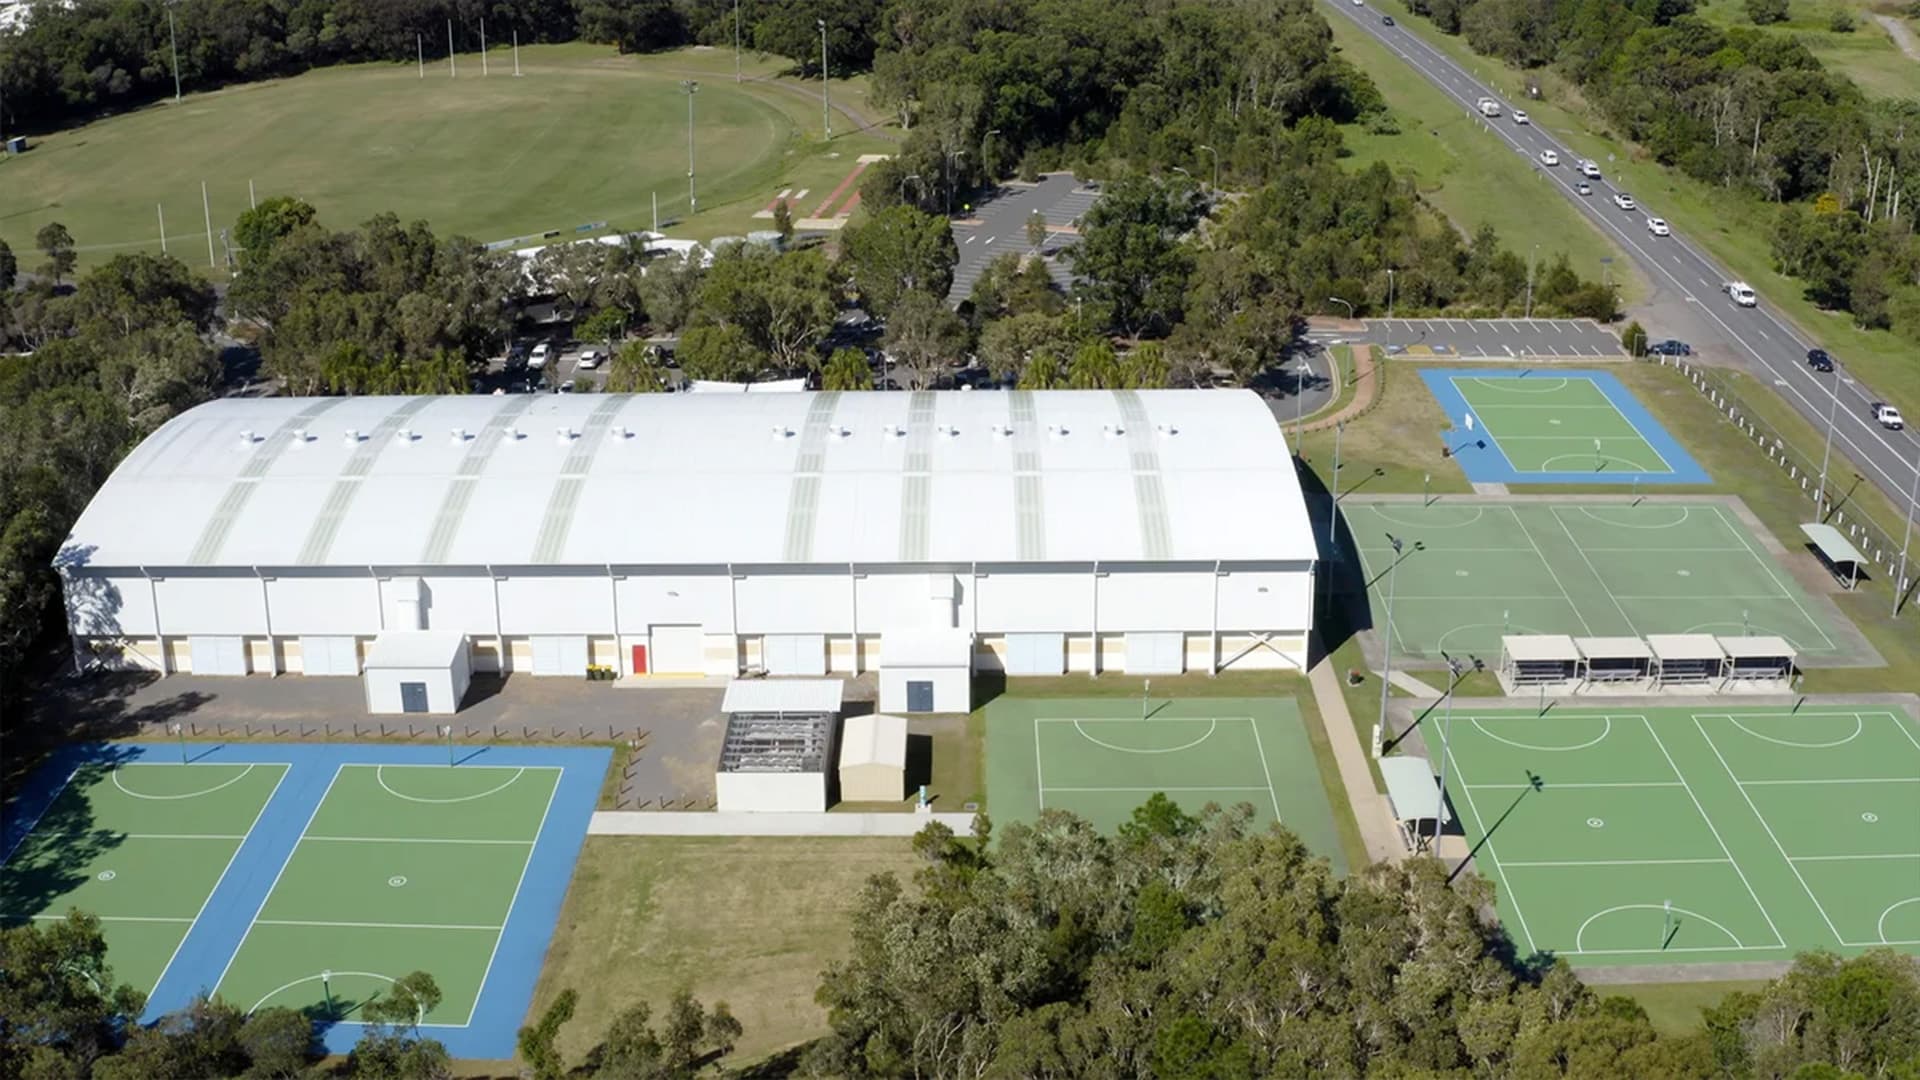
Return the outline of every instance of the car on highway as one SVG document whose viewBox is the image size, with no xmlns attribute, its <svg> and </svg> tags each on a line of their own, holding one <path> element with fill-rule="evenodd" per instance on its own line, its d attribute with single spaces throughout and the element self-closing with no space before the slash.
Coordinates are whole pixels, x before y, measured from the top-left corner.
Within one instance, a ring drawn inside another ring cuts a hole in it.
<svg viewBox="0 0 1920 1080">
<path fill-rule="evenodd" d="M 1661 237 L 1667 237 L 1671 234 L 1669 225 L 1663 219 L 1656 217 L 1648 217 L 1646 221 L 1646 227 L 1651 234 Z"/>
<path fill-rule="evenodd" d="M 1513 113 L 1513 122 L 1520 125 L 1526 125 L 1530 124 L 1530 117 L 1525 111 L 1516 109 Z"/>
<path fill-rule="evenodd" d="M 1743 281 L 1732 281 L 1726 283 L 1723 288 L 1727 295 L 1740 307 L 1757 307 L 1757 294 L 1752 287 Z"/>
<path fill-rule="evenodd" d="M 1556 166 L 1560 163 L 1556 152 L 1550 149 L 1540 151 L 1539 156 L 1539 161 L 1546 166 Z"/>
<path fill-rule="evenodd" d="M 604 355 L 601 351 L 593 349 L 582 350 L 577 362 L 577 368 L 585 370 L 592 370 L 598 367 L 604 359 Z"/>
<path fill-rule="evenodd" d="M 1382 15 L 1381 20 L 1382 24 L 1389 27 L 1396 25 L 1394 18 L 1390 15 Z"/>
<path fill-rule="evenodd" d="M 1575 187 L 1576 193 L 1582 196 L 1590 196 L 1592 192 L 1592 186 L 1585 181 L 1581 181 L 1576 183 Z"/>
<path fill-rule="evenodd" d="M 1675 339 L 1667 339 L 1647 345 L 1646 354 L 1653 355 L 1684 357 L 1691 356 L 1693 351 L 1688 343 Z"/>
<path fill-rule="evenodd" d="M 1812 369 L 1819 372 L 1833 372 L 1835 366 L 1831 356 L 1822 348 L 1813 348 L 1808 351 L 1806 358 L 1807 365 Z"/>
<path fill-rule="evenodd" d="M 1869 407 L 1872 418 L 1883 427 L 1892 430 L 1902 430 L 1904 426 L 1904 418 L 1897 408 L 1889 403 L 1876 401 L 1871 403 Z"/>
<path fill-rule="evenodd" d="M 1617 192 L 1612 198 L 1613 203 L 1619 208 L 1623 210 L 1631 211 L 1636 209 L 1636 203 L 1632 196 L 1624 192 Z"/>
<path fill-rule="evenodd" d="M 1590 160 L 1583 159 L 1578 166 L 1580 173 L 1587 178 L 1597 180 L 1602 178 L 1602 173 L 1596 163 Z"/>
</svg>

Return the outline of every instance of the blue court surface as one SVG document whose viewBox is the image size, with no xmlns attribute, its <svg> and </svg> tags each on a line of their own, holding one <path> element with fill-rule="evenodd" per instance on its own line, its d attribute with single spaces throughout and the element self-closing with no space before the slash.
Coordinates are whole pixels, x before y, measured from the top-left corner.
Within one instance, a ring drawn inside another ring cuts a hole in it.
<svg viewBox="0 0 1920 1080">
<path fill-rule="evenodd" d="M 1513 484 L 1709 484 L 1711 478 L 1612 374 L 1597 370 L 1508 368 L 1479 369 L 1423 368 L 1420 373 L 1451 424 L 1441 437 L 1470 482 Z"/>
<path fill-rule="evenodd" d="M 59 919 L 76 907 L 101 918 L 114 978 L 149 993 L 147 1023 L 210 992 L 246 1010 L 285 1005 L 313 1016 L 327 1051 L 345 1054 L 363 1034 L 357 1011 L 401 975 L 424 970 L 438 982 L 443 998 L 418 1026 L 459 1058 L 511 1058 L 611 754 L 601 747 L 189 744 L 93 744 L 68 748 L 38 772 L 7 811 L 0 833 L 0 926 Z"/>
</svg>

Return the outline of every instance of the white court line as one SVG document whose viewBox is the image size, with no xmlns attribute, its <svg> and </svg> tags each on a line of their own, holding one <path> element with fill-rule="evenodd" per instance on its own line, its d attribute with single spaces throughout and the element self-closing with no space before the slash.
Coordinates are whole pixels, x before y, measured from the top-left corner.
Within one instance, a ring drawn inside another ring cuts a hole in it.
<svg viewBox="0 0 1920 1080">
<path fill-rule="evenodd" d="M 1559 511 L 1558 507 L 1549 505 L 1547 508 L 1561 528 L 1607 597 L 1626 622 L 1629 632 L 1636 636 L 1643 636 L 1623 607 L 1607 581 L 1592 562 L 1590 557 L 1574 535 Z"/>
<path fill-rule="evenodd" d="M 1561 592 L 1562 598 L 1580 621 L 1588 637 L 1593 635 L 1592 629 L 1577 604 L 1572 599 L 1551 563 L 1544 555 L 1514 507 L 1506 506 L 1508 512 L 1533 547 L 1536 555 L 1548 572 Z M 1605 584 L 1601 582 L 1603 589 Z"/>
<path fill-rule="evenodd" d="M 1916 737 L 1903 720 L 1903 715 L 1890 712 L 1874 714 L 1886 716 L 1903 735 L 1914 745 L 1916 749 L 1920 751 L 1920 737 Z"/>
<path fill-rule="evenodd" d="M 197 920 L 197 916 L 193 917 L 127 916 L 96 915 L 92 916 L 102 922 L 156 923 L 182 923 L 191 924 Z M 68 915 L 47 913 L 28 916 L 31 920 L 42 921 L 64 921 Z"/>
<path fill-rule="evenodd" d="M 354 843 L 456 844 L 477 845 L 522 846 L 535 844 L 538 838 L 526 840 L 412 837 L 368 837 L 350 836 L 308 835 L 302 837 L 302 842 L 311 841 Z"/>
<path fill-rule="evenodd" d="M 1491 596 L 1477 593 L 1467 595 L 1460 594 L 1446 595 L 1398 595 L 1395 602 L 1406 601 L 1444 601 L 1460 603 L 1466 600 L 1496 600 L 1505 601 L 1558 600 L 1566 602 L 1566 596 L 1552 594 Z"/>
<path fill-rule="evenodd" d="M 1614 553 L 1621 552 L 1644 553 L 1721 553 L 1740 552 L 1751 553 L 1749 548 L 1739 547 L 1600 547 L 1582 545 L 1584 550 L 1591 552 Z"/>
<path fill-rule="evenodd" d="M 1079 793 L 1196 792 L 1258 791 L 1270 790 L 1264 785 L 1190 786 L 1175 786 L 1154 785 L 1148 786 L 1108 787 L 1056 786 L 1047 789 L 1056 793 Z"/>
<path fill-rule="evenodd" d="M 1727 519 L 1724 511 L 1720 506 L 1710 504 L 1707 508 L 1713 510 L 1728 530 L 1748 548 L 1750 554 L 1787 598 L 1791 600 L 1812 629 L 1821 636 L 1829 651 L 1836 649 L 1835 644 L 1822 628 L 1820 623 L 1808 612 L 1785 583 L 1781 581 L 1771 562 L 1753 550 L 1747 537 Z"/>
<path fill-rule="evenodd" d="M 34 831 L 45 814 L 64 793 L 74 776 L 78 773 L 80 767 L 75 768 L 56 788 L 47 801 L 27 824 L 4 854 L 0 854 L 0 866 L 4 866 L 17 850 Z"/>
<path fill-rule="evenodd" d="M 1034 737 L 1036 780 L 1036 786 L 1039 809 L 1045 810 L 1045 794 L 1046 788 L 1043 777 L 1042 768 L 1042 751 L 1040 741 L 1040 724 L 1036 722 L 1032 725 Z"/>
<path fill-rule="evenodd" d="M 297 850 L 300 841 L 296 840 L 281 864 L 268 888 L 264 893 L 239 942 L 230 954 L 220 974 L 215 981 L 211 996 L 217 995 L 219 989 L 234 962 L 242 951 L 254 924 L 268 902 Z M 321 796 L 316 802 L 301 831 L 301 837 L 311 825 L 339 777 L 344 765 L 337 766 Z"/>
<path fill-rule="evenodd" d="M 1151 716 L 1144 718 L 1131 716 L 1119 717 L 1034 717 L 1035 723 L 1081 724 L 1086 723 L 1157 723 L 1173 721 L 1207 722 L 1214 723 L 1225 721 L 1245 721 L 1252 722 L 1252 716 Z"/>
<path fill-rule="evenodd" d="M 276 764 L 280 770 L 273 787 L 259 806 L 246 832 L 236 844 L 218 878 L 206 894 L 194 917 L 196 923 L 219 888 L 236 860 L 239 852 L 244 846 L 245 836 L 250 835 L 266 809 L 272 802 L 280 786 L 290 772 L 290 765 L 269 762 L 269 768 Z M 190 928 L 182 936 L 154 984 L 155 990 L 160 986 L 191 932 Z M 247 773 L 253 768 L 250 764 Z"/>
<path fill-rule="evenodd" d="M 245 834 L 124 834 L 122 840 L 207 840 L 242 841 L 246 838 Z"/>
<path fill-rule="evenodd" d="M 1663 754 L 1676 776 L 1681 780 L 1682 784 L 1686 789 L 1697 810 L 1727 857 L 1728 861 L 1732 862 L 1736 873 L 1747 888 L 1751 897 L 1767 922 L 1776 940 L 1774 947 L 1784 948 L 1785 944 L 1784 939 L 1777 928 L 1769 913 L 1748 880 L 1743 869 L 1738 862 L 1732 856 L 1730 852 L 1704 808 L 1699 802 L 1696 795 L 1692 791 L 1690 786 L 1686 782 L 1684 773 L 1679 769 L 1662 741 L 1650 721 L 1643 716 L 1641 718 L 1644 724 Z M 1704 729 L 1701 729 L 1704 737 L 1705 734 Z M 1696 727 L 1699 720 L 1695 719 Z M 1839 936 L 1836 930 L 1835 937 Z M 1731 770 L 1729 769 L 1729 774 L 1731 777 Z M 1718 752 L 1716 747 L 1716 756 Z M 1782 854 L 1784 857 L 1784 850 Z M 1711 746 L 1710 738 L 1709 742 Z"/>
<path fill-rule="evenodd" d="M 1602 860 L 1542 860 L 1509 862 L 1504 865 L 1511 867 L 1578 867 L 1703 864 L 1717 864 L 1730 863 L 1731 859 L 1719 858 L 1678 858 L 1674 859 L 1624 859 Z"/>
<path fill-rule="evenodd" d="M 1249 717 L 1249 722 L 1254 734 L 1256 742 L 1256 747 L 1263 769 L 1269 794 L 1273 805 L 1276 821 L 1284 820 L 1280 807 L 1265 753 L 1257 722 Z"/>
<path fill-rule="evenodd" d="M 368 928 L 383 929 L 481 931 L 498 932 L 504 927 L 495 925 L 373 922 L 275 919 L 260 919 L 255 921 L 257 925 L 289 926 L 323 928 Z"/>
<path fill-rule="evenodd" d="M 536 846 L 529 846 L 513 891 L 508 910 L 496 938 L 471 1008 L 466 1019 L 469 1023 L 472 1018 L 472 1010 L 485 1000 L 485 988 L 505 930 L 511 922 L 513 911 L 517 904 L 531 859 L 536 850 Z M 552 786 L 535 838 L 542 836 L 560 783 L 564 776 L 564 770 L 556 768 Z"/>
<path fill-rule="evenodd" d="M 1718 946 L 1685 946 L 1681 947 L 1632 949 L 1556 950 L 1556 955 L 1570 956 L 1579 955 L 1633 955 L 1702 952 L 1751 951 L 1777 951 L 1785 946 L 1752 945 L 1735 944 Z"/>
<path fill-rule="evenodd" d="M 1634 781 L 1632 782 L 1593 782 L 1547 783 L 1545 787 L 1551 789 L 1659 788 L 1682 787 L 1678 781 Z M 1533 784 L 1515 783 L 1493 783 L 1472 786 L 1490 790 L 1516 790 L 1533 787 Z"/>
<path fill-rule="evenodd" d="M 1490 835 L 1472 794 L 1473 785 L 1467 781 L 1449 742 L 1442 750 L 1452 767 L 1453 775 L 1458 779 L 1470 810 L 1480 831 L 1489 857 L 1500 880 L 1500 888 L 1512 905 L 1521 930 L 1527 941 L 1529 952 L 1539 951 L 1526 922 L 1518 897 L 1507 878 L 1504 865 L 1492 843 Z M 1444 787 L 1441 798 L 1445 798 Z"/>
<path fill-rule="evenodd" d="M 1793 785 L 1838 784 L 1920 783 L 1920 777 L 1903 777 L 1812 778 L 1796 778 L 1749 780 L 1736 780 L 1742 786 Z"/>
<path fill-rule="evenodd" d="M 1838 942 L 1845 943 L 1846 939 L 1837 929 L 1832 920 L 1784 848 L 1766 820 L 1752 800 L 1698 717 L 1692 721 L 1748 805 L 1752 813 L 1774 844 L 1777 850 L 1802 885 L 1803 889 Z"/>
<path fill-rule="evenodd" d="M 1920 852 L 1903 853 L 1883 853 L 1840 855 L 1814 855 L 1790 856 L 1788 861 L 1842 861 L 1865 860 L 1920 860 Z"/>
<path fill-rule="evenodd" d="M 1789 599 L 1791 598 L 1783 595 L 1767 595 L 1715 593 L 1688 595 L 1682 594 L 1665 593 L 1656 595 L 1628 594 L 1618 594 L 1616 599 L 1655 600 L 1700 599 L 1723 599 L 1752 601 Z"/>
</svg>

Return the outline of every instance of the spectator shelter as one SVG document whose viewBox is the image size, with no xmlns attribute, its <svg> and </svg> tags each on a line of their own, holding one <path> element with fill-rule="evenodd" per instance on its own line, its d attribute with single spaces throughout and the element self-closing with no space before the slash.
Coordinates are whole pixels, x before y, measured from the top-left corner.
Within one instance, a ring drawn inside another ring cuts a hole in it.
<svg viewBox="0 0 1920 1080">
<path fill-rule="evenodd" d="M 1830 571 L 1838 578 L 1846 582 L 1849 589 L 1856 588 L 1861 566 L 1867 562 L 1866 557 L 1835 527 L 1822 523 L 1807 523 L 1800 526 L 1810 545 Z"/>
<path fill-rule="evenodd" d="M 1728 682 L 1748 684 L 1790 680 L 1794 671 L 1797 653 L 1793 646 L 1779 636 L 1752 636 L 1748 637 L 1721 637 L 1716 640 L 1726 656 L 1724 675 Z"/>
<path fill-rule="evenodd" d="M 1378 759 L 1377 763 L 1386 786 L 1388 798 L 1403 839 L 1410 850 L 1418 850 L 1426 837 L 1431 837 L 1435 820 L 1450 820 L 1450 815 L 1443 819 L 1446 812 L 1445 801 L 1428 759 L 1414 756 L 1390 756 Z"/>
<path fill-rule="evenodd" d="M 1645 638 L 1655 660 L 1656 685 L 1662 688 L 1673 686 L 1702 685 L 1718 681 L 1722 677 L 1726 656 L 1717 638 L 1706 634 L 1652 634 Z"/>
<path fill-rule="evenodd" d="M 834 729 L 843 698 L 843 682 L 832 679 L 764 679 L 730 681 L 721 706 L 728 719 L 716 778 L 717 807 L 722 811 L 825 812 L 829 802 L 827 766 L 831 753 Z"/>
<path fill-rule="evenodd" d="M 1652 650 L 1644 640 L 1630 636 L 1613 637 L 1586 637 L 1575 639 L 1575 646 L 1582 656 L 1582 676 L 1588 684 L 1626 689 L 1636 684 L 1646 684 L 1652 682 L 1654 659 Z"/>
<path fill-rule="evenodd" d="M 1581 654 L 1571 637 L 1564 635 L 1507 635 L 1502 638 L 1502 653 L 1498 675 L 1509 688 L 1576 681 L 1580 677 Z"/>
</svg>

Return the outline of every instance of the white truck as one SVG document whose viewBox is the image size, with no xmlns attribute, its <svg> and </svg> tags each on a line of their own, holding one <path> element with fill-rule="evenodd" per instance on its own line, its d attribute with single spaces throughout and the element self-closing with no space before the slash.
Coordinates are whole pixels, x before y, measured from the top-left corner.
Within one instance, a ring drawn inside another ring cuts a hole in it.
<svg viewBox="0 0 1920 1080">
<path fill-rule="evenodd" d="M 1477 101 L 1476 106 L 1478 110 L 1485 118 L 1496 118 L 1500 116 L 1502 111 L 1500 103 L 1491 97 L 1482 97 Z"/>
</svg>

